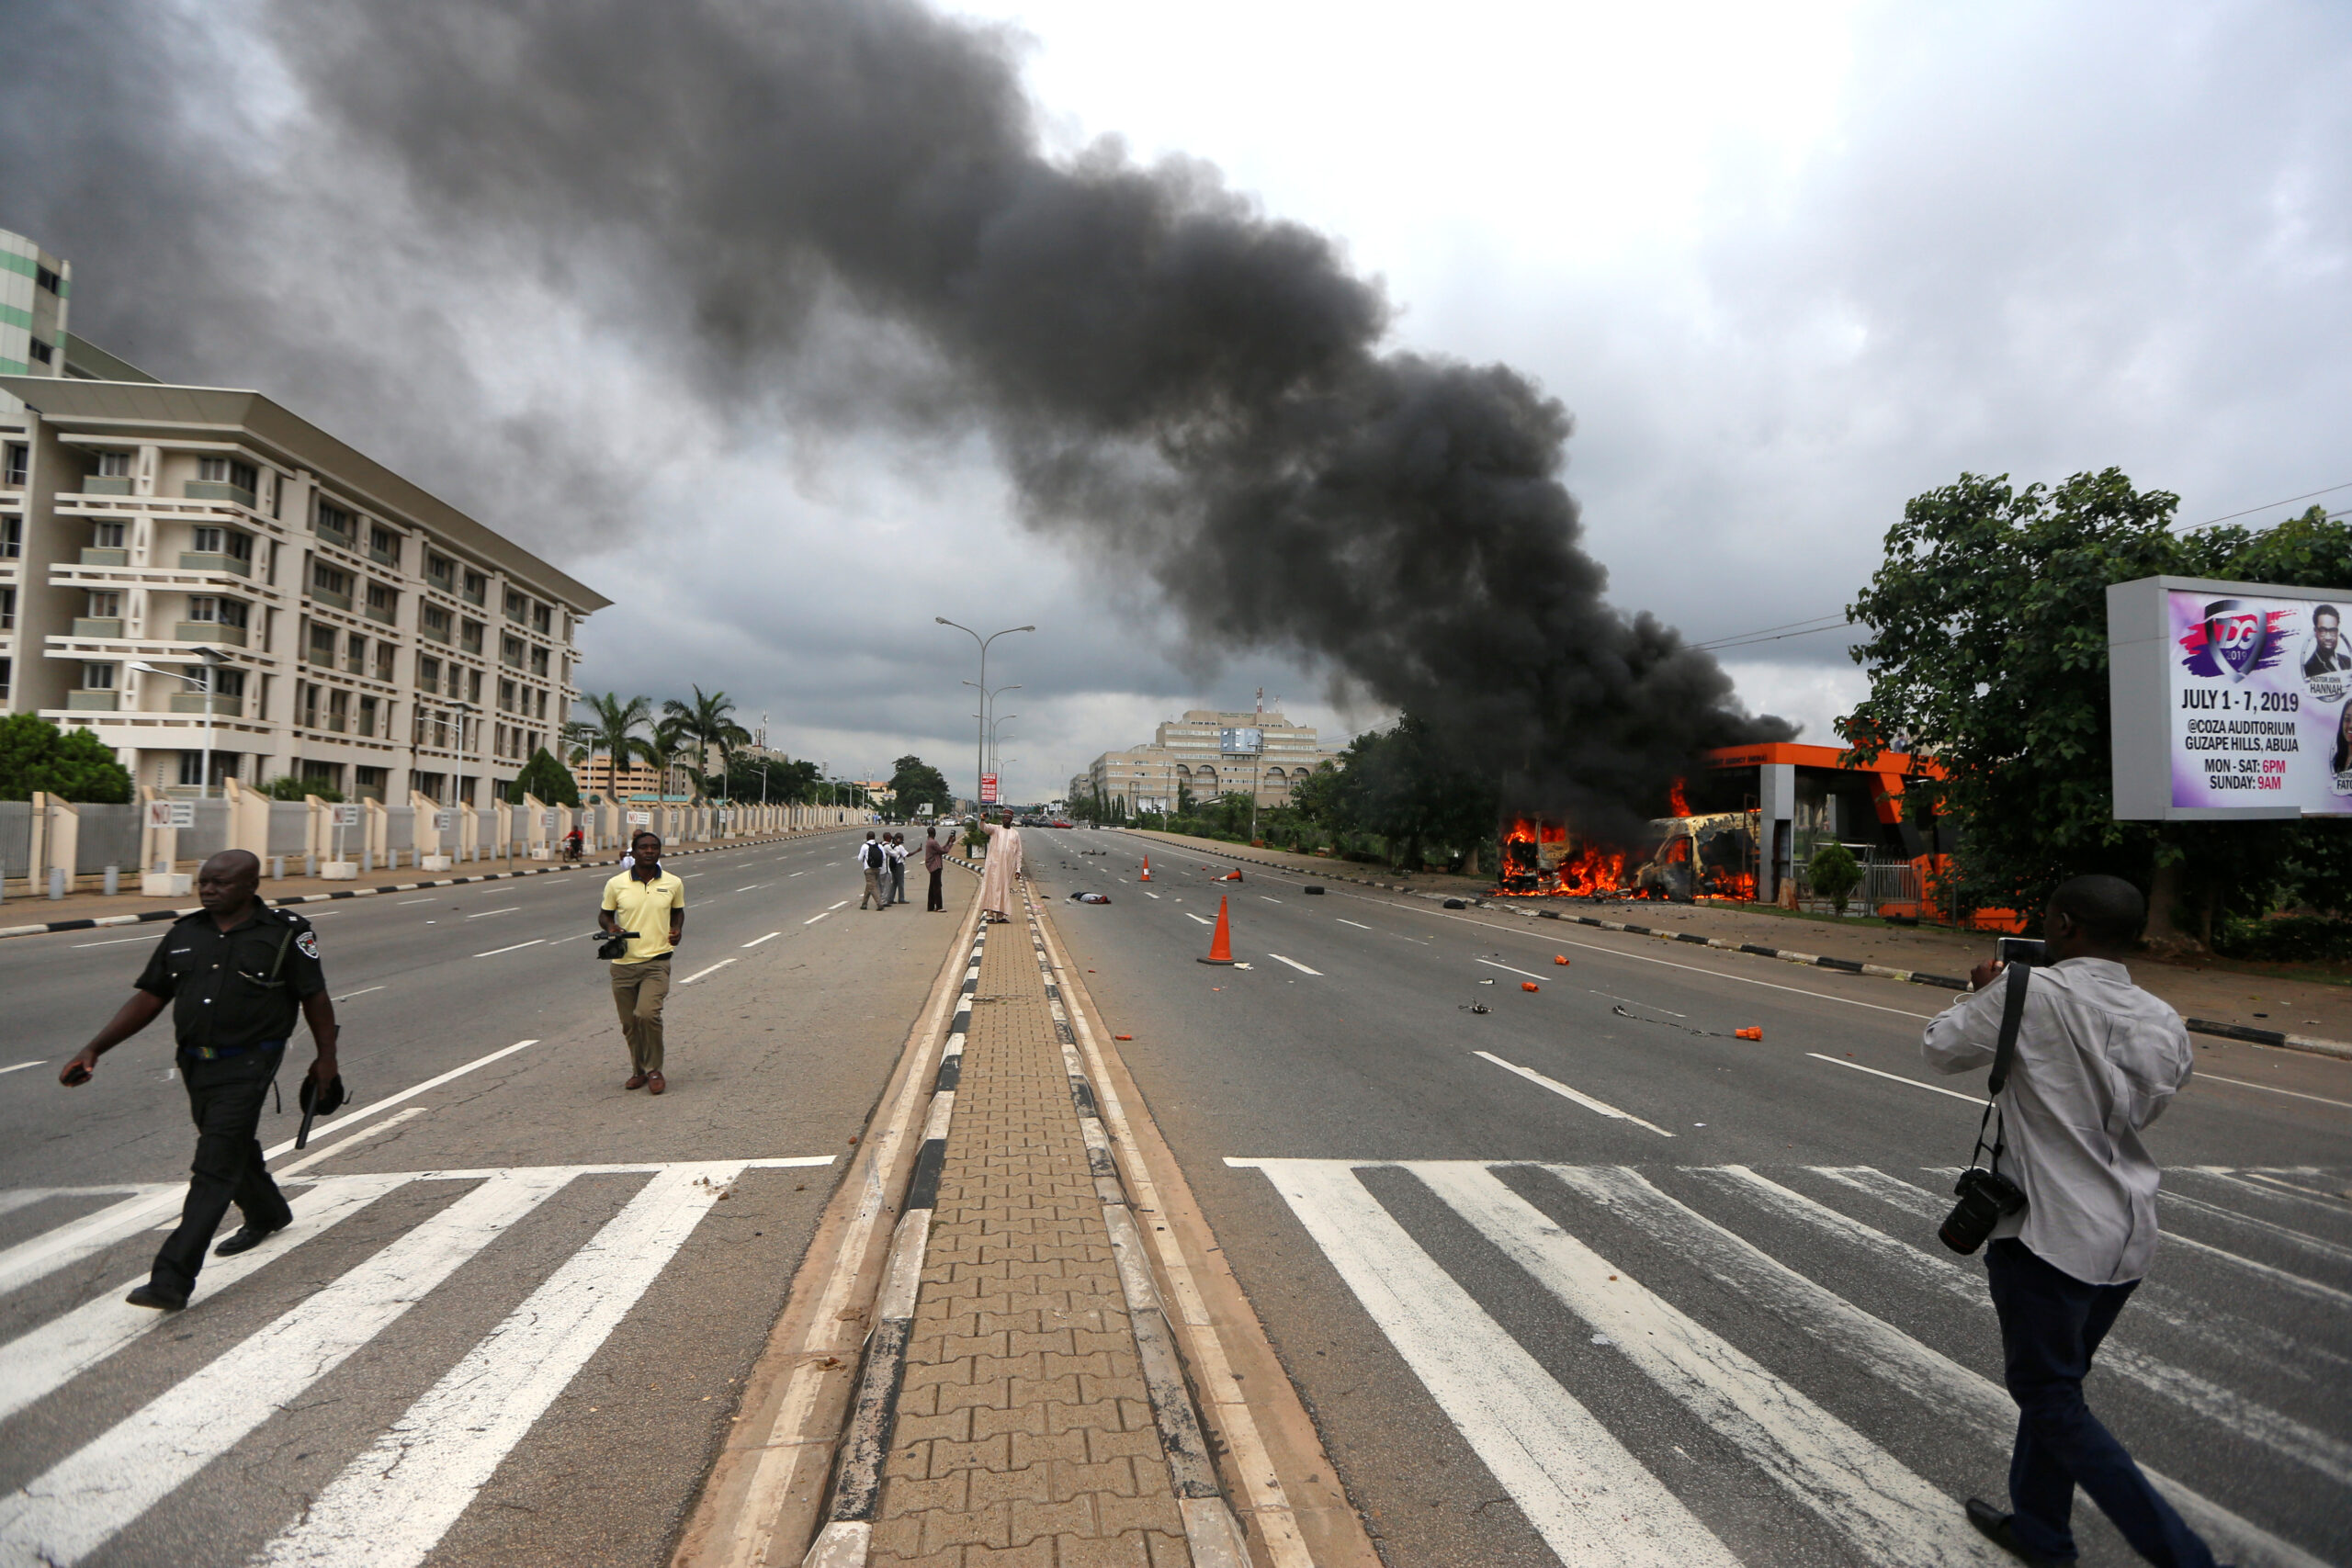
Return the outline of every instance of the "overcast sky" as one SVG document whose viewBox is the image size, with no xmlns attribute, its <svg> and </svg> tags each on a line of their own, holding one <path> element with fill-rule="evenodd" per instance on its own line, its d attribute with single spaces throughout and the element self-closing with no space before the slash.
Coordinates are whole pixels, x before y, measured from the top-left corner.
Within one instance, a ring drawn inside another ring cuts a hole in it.
<svg viewBox="0 0 2352 1568">
<path fill-rule="evenodd" d="M 1835 612 L 1855 593 L 1905 498 L 1972 470 L 2043 480 L 2108 465 L 2178 493 L 2192 523 L 2352 479 L 2352 8 L 2338 4 L 2033 6 L 1297 5 L 1004 0 L 954 9 L 1019 30 L 1026 78 L 1057 148 L 1119 136 L 1136 156 L 1204 159 L 1269 210 L 1330 233 L 1397 306 L 1396 345 L 1521 367 L 1574 412 L 1567 479 L 1619 604 L 1652 610 L 1701 641 Z M 220 283 L 176 275 L 189 246 L 143 243 L 140 193 L 28 150 L 25 113 L 71 114 L 72 105 L 3 87 L 0 221 L 74 259 L 76 328 L 168 378 L 257 386 L 479 513 L 619 601 L 588 626 L 583 685 L 663 695 L 721 685 L 786 749 L 858 773 L 915 750 L 969 788 L 971 643 L 932 619 L 1041 628 L 995 644 L 1011 794 L 1048 796 L 1090 759 L 1188 705 L 1249 706 L 1255 687 L 1337 732 L 1384 716 L 1330 709 L 1318 677 L 1252 650 L 1188 640 L 1148 590 L 1022 528 L 984 443 L 779 418 L 757 434 L 697 415 L 657 351 L 600 331 L 600 293 L 481 254 L 456 277 L 439 256 L 406 282 L 339 282 L 338 254 L 406 243 L 395 196 L 304 165 L 304 115 L 237 5 L 130 5 L 151 29 L 141 48 L 193 69 L 191 49 L 232 66 L 237 91 L 110 134 L 204 138 L 270 191 L 203 254 L 233 258 L 269 310 L 217 308 Z M 1815 739 L 1862 686 L 1837 633 L 1761 644 L 1726 655 L 1748 706 L 1800 719 Z M 551 423 L 608 446 L 630 481 L 542 464 L 530 433 Z M 435 378 L 514 420 L 452 438 Z M 153 299 L 220 313 L 212 333 L 158 331 Z"/>
</svg>

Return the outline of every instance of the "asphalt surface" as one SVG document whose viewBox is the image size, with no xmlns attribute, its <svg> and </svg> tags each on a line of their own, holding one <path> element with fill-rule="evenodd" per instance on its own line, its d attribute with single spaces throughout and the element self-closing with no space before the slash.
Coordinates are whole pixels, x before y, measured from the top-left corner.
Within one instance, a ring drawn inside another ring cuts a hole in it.
<svg viewBox="0 0 2352 1568">
<path fill-rule="evenodd" d="M 1959 1511 L 1970 1494 L 2003 1501 L 2011 1414 L 1980 1263 L 1942 1250 L 1933 1234 L 1976 1128 L 1980 1075 L 1940 1079 L 1918 1061 L 1918 1032 L 1950 997 L 1911 986 L 1333 886 L 1321 897 L 1251 867 L 1241 884 L 1213 882 L 1210 858 L 1119 832 L 1024 830 L 1028 863 L 1119 1046 L 1388 1562 L 1413 1566 L 1604 1561 L 1795 1565 L 1990 1561 Z M 2352 1064 L 2200 1042 L 2200 1076 L 2150 1134 L 2167 1172 L 2164 1247 L 2088 1384 L 2094 1406 L 2146 1464 L 2226 1512 L 2211 1534 L 2222 1560 L 2352 1562 Z M 2137 1561 L 2086 1500 L 2075 1517 L 2084 1563 Z M 1242 969 L 1201 966 L 1222 896 Z M 1111 893 L 1109 907 L 1068 901 L 1086 888 Z"/>
<path fill-rule="evenodd" d="M 602 871 L 310 905 L 343 1025 L 342 1070 L 357 1101 L 272 1169 L 326 1156 L 288 1180 L 298 1224 L 231 1267 L 212 1260 L 189 1310 L 168 1318 L 118 1305 L 175 1210 L 193 1137 L 164 1021 L 107 1055 L 92 1085 L 67 1092 L 54 1070 L 118 1006 L 163 930 L 70 932 L 0 942 L 0 1563 L 401 1562 L 652 1565 L 665 1561 L 839 1170 L 887 1078 L 961 920 L 911 905 L 882 914 L 858 911 L 853 832 L 674 859 L 688 888 L 688 919 L 668 1010 L 667 1095 L 623 1092 L 628 1062 L 591 941 Z M 265 1146 L 291 1140 L 308 1034 L 299 1032 L 282 1074 L 287 1112 L 263 1121 Z M 168 1207 L 129 1228 L 96 1229 L 144 1184 Z M 969 874 L 950 872 L 954 908 L 969 900 Z"/>
</svg>

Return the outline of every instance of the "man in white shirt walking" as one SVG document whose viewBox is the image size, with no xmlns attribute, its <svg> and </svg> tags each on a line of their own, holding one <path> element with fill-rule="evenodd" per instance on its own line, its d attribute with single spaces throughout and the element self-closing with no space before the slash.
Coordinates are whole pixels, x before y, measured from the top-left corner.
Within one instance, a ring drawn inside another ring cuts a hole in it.
<svg viewBox="0 0 2352 1568">
<path fill-rule="evenodd" d="M 2081 1387 L 2097 1349 L 2149 1267 L 2157 1241 L 2158 1168 L 2139 1138 L 2189 1078 L 2194 1060 L 2181 1019 L 2167 1004 L 2132 984 L 2125 964 L 2145 921 L 2145 903 L 2137 889 L 2116 876 L 2074 877 L 2052 893 L 2044 921 L 2049 963 L 2031 971 L 2009 1077 L 1996 1101 L 2003 1143 L 1999 1171 L 2019 1184 L 2027 1202 L 1996 1224 L 1985 1254 L 1990 1290 L 2001 1326 L 2007 1385 L 2021 1412 L 2009 1473 L 2011 1513 L 1971 1497 L 1967 1516 L 1979 1531 L 2028 1564 L 2070 1564 L 2077 1555 L 2068 1519 L 2079 1484 L 2145 1560 L 2170 1568 L 2213 1568 L 2211 1552 L 2146 1480 L 2122 1445 L 2088 1409 Z M 2004 966 L 1990 961 L 1973 971 L 1975 990 L 1930 1022 L 1922 1042 L 1927 1065 L 1948 1075 L 1986 1067 L 1995 1060 L 2006 987 L 1993 984 Z"/>
<path fill-rule="evenodd" d="M 858 861 L 864 876 L 864 890 L 858 906 L 862 911 L 870 905 L 878 911 L 888 908 L 889 901 L 882 878 L 887 874 L 888 857 L 876 832 L 869 830 L 866 840 L 858 852 Z"/>
</svg>

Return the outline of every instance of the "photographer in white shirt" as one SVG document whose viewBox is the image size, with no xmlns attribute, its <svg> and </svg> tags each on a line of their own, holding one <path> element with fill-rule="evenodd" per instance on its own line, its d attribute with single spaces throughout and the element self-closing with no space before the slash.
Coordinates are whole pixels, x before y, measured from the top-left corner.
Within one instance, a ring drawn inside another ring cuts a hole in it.
<svg viewBox="0 0 2352 1568">
<path fill-rule="evenodd" d="M 2139 1138 L 2189 1078 L 2194 1060 L 2182 1021 L 2170 1006 L 2132 984 L 2125 964 L 2145 922 L 2146 902 L 2132 885 L 2110 875 L 2073 877 L 2053 892 L 2045 915 L 2046 961 L 2031 969 L 2010 1073 L 1996 1101 L 2004 1146 L 1997 1168 L 2022 1189 L 2025 1203 L 1993 1227 L 1985 1265 L 2003 1337 L 2006 1383 L 2021 1412 L 2009 1473 L 2010 1514 L 1972 1497 L 1967 1515 L 1980 1531 L 2026 1563 L 2072 1563 L 2076 1552 L 2069 1524 L 2075 1487 L 2081 1486 L 2145 1560 L 2170 1568 L 2212 1568 L 2215 1560 L 2087 1406 L 2081 1387 L 2098 1346 L 2149 1267 L 2156 1246 L 2158 1169 Z M 1985 1068 L 1995 1061 L 2007 986 L 1994 983 L 2005 966 L 1990 961 L 1972 972 L 1975 990 L 1930 1022 L 1922 1042 L 1927 1065 L 1946 1075 Z"/>
</svg>

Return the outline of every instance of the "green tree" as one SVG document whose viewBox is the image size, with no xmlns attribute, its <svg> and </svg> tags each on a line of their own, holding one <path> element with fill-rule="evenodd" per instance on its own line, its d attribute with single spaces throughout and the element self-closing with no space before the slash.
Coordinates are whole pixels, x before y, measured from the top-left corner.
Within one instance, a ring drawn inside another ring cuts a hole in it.
<svg viewBox="0 0 2352 1568">
<path fill-rule="evenodd" d="M 322 782 L 307 781 L 288 775 L 280 775 L 268 781 L 260 792 L 277 801 L 300 802 L 312 794 L 326 803 L 340 803 L 345 799 L 339 790 Z"/>
<path fill-rule="evenodd" d="M 695 684 L 692 703 L 673 698 L 663 703 L 663 712 L 680 725 L 683 737 L 693 743 L 693 771 L 698 793 L 707 793 L 708 782 L 702 771 L 713 748 L 718 750 L 722 762 L 717 776 L 722 783 L 729 776 L 734 748 L 751 742 L 752 735 L 731 717 L 735 704 L 723 690 L 706 694 Z"/>
<path fill-rule="evenodd" d="M 1815 895 L 1830 898 L 1837 915 L 1844 917 L 1850 896 L 1862 880 L 1863 872 L 1850 851 L 1843 843 L 1832 841 L 1817 850 L 1808 863 L 1807 874 L 1811 889 Z"/>
<path fill-rule="evenodd" d="M 660 796 L 668 795 L 671 773 L 688 753 L 693 738 L 681 720 L 673 716 L 662 719 L 653 726 L 650 735 L 640 742 L 640 754 L 656 771 L 656 792 Z"/>
<path fill-rule="evenodd" d="M 540 747 L 508 787 L 506 799 L 509 805 L 522 806 L 526 793 L 548 805 L 574 807 L 580 806 L 580 795 L 573 774 L 546 748 Z"/>
<path fill-rule="evenodd" d="M 1306 794 L 1312 799 L 1328 790 L 1338 797 L 1336 815 L 1348 829 L 1379 835 L 1387 841 L 1390 862 L 1418 870 L 1430 847 L 1452 853 L 1474 852 L 1495 835 L 1498 795 L 1496 780 L 1456 764 L 1428 723 L 1408 714 L 1389 729 L 1359 735 L 1343 752 L 1344 766 L 1335 783 L 1321 786 L 1312 775 Z"/>
<path fill-rule="evenodd" d="M 2113 468 L 2052 487 L 1974 475 L 1913 499 L 1885 539 L 1885 560 L 1848 612 L 1868 633 L 1851 652 L 1870 671 L 1871 693 L 1838 727 L 1859 761 L 1898 747 L 1935 756 L 1947 778 L 1916 786 L 1943 806 L 1960 830 L 1950 895 L 1962 908 L 2004 907 L 2037 915 L 2058 880 L 2085 872 L 2112 872 L 2152 890 L 2152 932 L 2165 935 L 2181 908 L 2209 935 L 2215 918 L 2301 897 L 2335 908 L 2352 897 L 2352 859 L 2338 823 L 2142 823 L 2113 819 L 2104 591 L 2109 584 L 2162 573 L 2325 587 L 2352 581 L 2352 526 L 2318 510 L 2265 531 L 2224 527 L 2174 534 L 2175 495 L 2137 489 Z"/>
<path fill-rule="evenodd" d="M 57 795 L 72 803 L 124 804 L 133 796 L 129 773 L 116 761 L 112 751 L 89 729 L 64 730 L 33 713 L 0 717 L 0 799 L 26 800 L 36 791 Z"/>
<path fill-rule="evenodd" d="M 623 699 L 616 692 L 588 696 L 580 699 L 591 716 L 571 726 L 573 737 L 594 751 L 602 751 L 609 761 L 608 791 L 617 798 L 620 773 L 644 753 L 644 739 L 638 732 L 649 727 L 652 719 L 652 700 L 640 694 Z"/>
<path fill-rule="evenodd" d="M 922 805 L 931 805 L 935 815 L 944 815 L 953 804 L 953 793 L 940 770 L 923 762 L 921 757 L 910 754 L 897 759 L 890 785 L 894 792 L 894 808 L 902 818 L 911 818 Z"/>
</svg>

